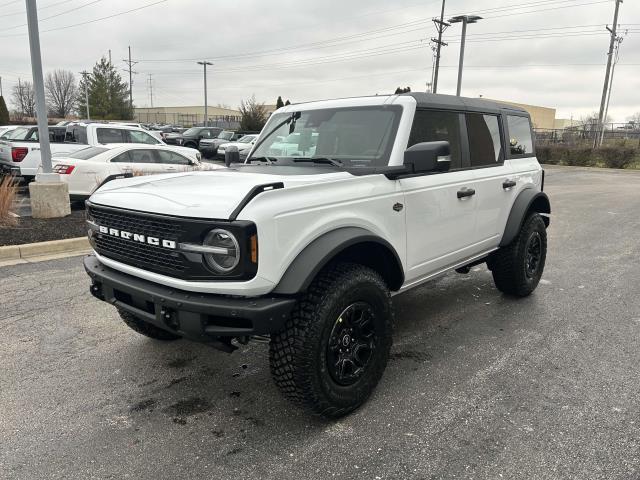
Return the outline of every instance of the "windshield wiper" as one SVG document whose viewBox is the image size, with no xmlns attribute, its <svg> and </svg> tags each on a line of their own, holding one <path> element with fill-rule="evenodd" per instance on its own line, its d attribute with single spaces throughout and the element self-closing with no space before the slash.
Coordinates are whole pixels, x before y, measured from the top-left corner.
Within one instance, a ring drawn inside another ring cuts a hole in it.
<svg viewBox="0 0 640 480">
<path fill-rule="evenodd" d="M 277 159 L 273 157 L 262 156 L 260 157 L 256 157 L 248 158 L 245 163 L 250 163 L 253 161 L 267 162 L 270 165 L 277 161 Z"/>
<path fill-rule="evenodd" d="M 272 135 L 284 125 L 289 124 L 293 122 L 293 125 L 295 125 L 295 122 L 300 118 L 301 114 L 298 110 L 298 112 L 294 112 L 284 120 L 283 120 L 276 125 L 266 134 L 261 136 L 260 140 L 256 143 L 252 151 L 253 152 L 257 151 L 259 148 L 265 141 L 268 138 Z M 252 158 L 250 154 L 246 161 L 248 161 Z"/>
<path fill-rule="evenodd" d="M 344 164 L 341 160 L 331 158 L 323 157 L 300 157 L 292 159 L 295 162 L 306 162 L 322 164 L 329 164 L 338 167 L 343 168 Z"/>
</svg>

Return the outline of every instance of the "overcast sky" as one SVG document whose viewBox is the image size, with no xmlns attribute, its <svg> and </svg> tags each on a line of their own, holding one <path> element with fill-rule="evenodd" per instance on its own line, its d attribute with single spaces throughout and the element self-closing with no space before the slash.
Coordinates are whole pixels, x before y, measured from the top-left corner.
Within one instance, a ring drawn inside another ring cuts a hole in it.
<svg viewBox="0 0 640 480">
<path fill-rule="evenodd" d="M 152 75 L 154 106 L 203 105 L 202 67 L 195 63 L 196 59 L 207 59 L 215 64 L 209 68 L 209 104 L 236 107 L 242 99 L 254 94 L 258 100 L 273 105 L 278 95 L 295 102 L 318 99 L 392 92 L 398 86 L 410 86 L 413 91 L 423 91 L 431 77 L 432 59 L 429 39 L 437 34 L 430 18 L 439 15 L 441 0 L 325 0 L 319 3 L 288 0 L 163 0 L 38 0 L 44 71 L 60 68 L 77 72 L 88 69 L 111 48 L 113 63 L 123 70 L 129 44 L 135 61 L 134 102 L 136 106 L 150 106 L 148 79 Z M 603 85 L 608 39 L 606 24 L 612 22 L 615 1 L 581 0 L 447 0 L 445 17 L 463 13 L 482 15 L 484 19 L 468 27 L 462 95 L 473 97 L 481 96 L 557 108 L 557 118 L 579 118 L 598 109 Z M 619 25 L 630 30 L 621 47 L 609 112 L 614 121 L 622 121 L 640 109 L 640 1 L 626 0 L 620 7 Z M 31 79 L 24 0 L 0 0 L 0 72 L 5 97 L 19 78 Z M 455 93 L 461 27 L 459 23 L 446 30 L 438 93 Z"/>
</svg>

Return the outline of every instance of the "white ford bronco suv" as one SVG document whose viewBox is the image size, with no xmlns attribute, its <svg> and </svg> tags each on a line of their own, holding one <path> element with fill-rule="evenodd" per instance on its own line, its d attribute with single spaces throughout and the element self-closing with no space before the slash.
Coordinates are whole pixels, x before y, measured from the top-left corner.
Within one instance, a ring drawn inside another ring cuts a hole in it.
<svg viewBox="0 0 640 480">
<path fill-rule="evenodd" d="M 530 294 L 540 281 L 545 262 L 550 203 L 544 191 L 544 173 L 536 158 L 529 115 L 522 109 L 484 100 L 420 93 L 311 102 L 283 107 L 271 116 L 244 164 L 233 164 L 235 151 L 226 152 L 229 169 L 130 178 L 106 183 L 87 202 L 89 237 L 95 253 L 84 259 L 94 297 L 115 305 L 125 323 L 138 333 L 160 340 L 189 339 L 231 351 L 255 336 L 270 336 L 271 375 L 285 396 L 316 414 L 337 418 L 355 409 L 367 399 L 384 372 L 392 342 L 393 312 L 391 295 L 406 291 L 452 269 L 466 274 L 472 266 L 486 262 L 500 291 L 519 298 Z M 281 151 L 284 139 L 295 139 L 297 147 Z"/>
</svg>

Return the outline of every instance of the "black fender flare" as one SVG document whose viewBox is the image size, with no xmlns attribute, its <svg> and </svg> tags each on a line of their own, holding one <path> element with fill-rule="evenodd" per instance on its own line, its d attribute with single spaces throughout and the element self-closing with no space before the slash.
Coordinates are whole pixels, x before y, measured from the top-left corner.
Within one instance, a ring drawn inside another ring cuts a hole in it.
<svg viewBox="0 0 640 480">
<path fill-rule="evenodd" d="M 377 244 L 389 251 L 393 256 L 400 273 L 399 278 L 389 287 L 395 290 L 399 289 L 404 281 L 404 272 L 400 258 L 391 244 L 384 239 L 363 228 L 357 227 L 342 227 L 326 233 L 315 239 L 303 249 L 291 263 L 278 283 L 272 293 L 287 295 L 296 294 L 305 291 L 319 272 L 334 258 L 351 246 L 364 242 Z"/>
<path fill-rule="evenodd" d="M 548 197 L 545 193 L 534 188 L 525 188 L 517 197 L 511 209 L 500 245 L 502 247 L 510 244 L 515 238 L 520 230 L 528 212 L 532 210 L 540 213 L 551 214 L 550 203 Z M 549 224 L 549 217 L 545 215 L 544 220 L 547 227 Z"/>
</svg>

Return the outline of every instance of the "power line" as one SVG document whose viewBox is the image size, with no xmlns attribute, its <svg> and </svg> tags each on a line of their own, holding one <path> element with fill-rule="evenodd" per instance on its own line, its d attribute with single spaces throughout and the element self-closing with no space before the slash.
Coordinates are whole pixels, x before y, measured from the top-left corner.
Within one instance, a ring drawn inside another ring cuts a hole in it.
<svg viewBox="0 0 640 480">
<path fill-rule="evenodd" d="M 104 0 L 94 0 L 94 1 L 72 9 L 64 11 L 54 15 L 47 17 L 39 19 L 39 23 L 44 21 L 64 15 L 70 13 L 75 12 L 80 9 L 84 8 L 103 1 Z M 10 30 L 27 26 L 27 24 L 20 24 L 22 25 L 17 25 L 9 27 L 3 28 L 3 31 Z"/>
<path fill-rule="evenodd" d="M 144 9 L 163 3 L 167 2 L 169 0 L 158 0 L 158 1 L 148 4 L 132 9 L 120 12 L 110 15 L 91 20 L 69 25 L 44 30 L 39 33 L 45 33 L 49 32 L 62 30 L 79 26 L 93 23 L 113 18 L 130 13 Z M 26 35 L 26 33 L 22 33 L 20 34 L 16 34 L 0 35 L 3 39 L 5 37 L 20 36 Z"/>
<path fill-rule="evenodd" d="M 64 0 L 53 4 L 38 8 L 38 12 L 39 12 L 46 9 L 52 8 L 59 5 L 71 2 L 76 0 Z M 0 18 L 5 18 L 5 17 L 21 15 L 25 15 L 25 11 L 19 11 L 21 12 L 16 12 L 5 14 L 0 15 Z"/>
</svg>

